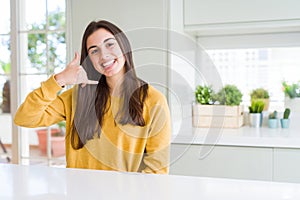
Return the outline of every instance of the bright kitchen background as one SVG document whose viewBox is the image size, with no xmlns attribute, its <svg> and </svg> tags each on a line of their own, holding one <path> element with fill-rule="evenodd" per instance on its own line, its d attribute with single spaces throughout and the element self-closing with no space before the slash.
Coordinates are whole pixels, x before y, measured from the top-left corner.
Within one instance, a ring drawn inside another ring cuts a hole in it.
<svg viewBox="0 0 300 200">
<path fill-rule="evenodd" d="M 254 33 L 232 34 L 229 40 L 219 40 L 221 37 L 206 35 L 202 36 L 192 31 L 187 31 L 188 34 L 193 35 L 196 39 L 204 48 L 217 69 L 223 83 L 236 84 L 243 93 L 243 104 L 249 104 L 251 90 L 260 87 L 266 88 L 270 93 L 270 110 L 275 110 L 282 111 L 284 107 L 284 96 L 281 85 L 282 81 L 296 82 L 300 80 L 299 76 L 300 72 L 300 49 L 299 45 L 292 44 L 290 41 L 286 42 L 286 38 L 278 37 L 278 32 L 274 33 L 271 41 L 266 41 L 271 45 L 267 45 L 262 36 L 257 40 L 253 39 Z M 19 68 L 19 74 L 22 85 L 22 90 L 18 91 L 18 97 L 23 100 L 28 92 L 39 86 L 40 82 L 50 75 L 54 71 L 59 71 L 65 66 L 67 55 L 65 39 L 58 40 L 57 34 L 65 37 L 66 29 L 65 21 L 57 26 L 49 26 L 48 18 L 51 13 L 60 12 L 65 12 L 67 3 L 63 0 L 26 0 L 19 4 L 20 15 L 24 15 L 23 21 L 20 21 L 22 27 L 18 35 L 21 42 L 22 56 L 19 58 L 22 64 Z M 1 0 L 0 37 L 0 61 L 6 63 L 10 62 L 10 5 L 10 0 Z M 28 45 L 30 42 L 30 35 L 36 35 L 41 34 L 46 36 L 45 42 L 37 42 L 36 47 L 37 53 L 42 55 L 39 66 L 30 61 L 28 54 Z M 173 69 L 179 72 L 183 70 L 181 67 L 186 65 L 185 61 L 175 55 L 171 55 L 170 61 Z M 30 138 L 21 142 L 37 145 L 36 135 L 32 134 L 32 129 L 22 129 L 20 130 Z M 3 142 L 9 144 L 11 143 L 11 132 L 9 127 L 0 136 Z M 6 80 L 10 75 L 0 70 L 0 88 L 2 88 Z M 194 73 L 186 74 L 186 79 L 191 80 L 191 85 L 194 86 L 198 83 Z M 7 119 L 11 120 L 11 115 L 3 113 L 1 117 L 6 117 L 1 121 L 2 127 L 7 127 Z M 169 13 L 173 19 L 179 17 L 171 5 Z M 31 24 L 46 25 L 45 27 L 33 30 Z M 237 43 L 239 37 L 250 38 Z M 212 40 L 221 41 L 216 45 L 211 45 Z M 52 62 L 53 51 L 56 57 L 55 62 Z M 51 45 L 56 47 L 55 52 L 50 49 Z M 189 101 L 193 101 L 193 94 L 191 92 Z M 30 153 L 26 152 L 23 157 L 30 156 Z M 82 33 L 74 32 L 77 37 Z M 81 12 L 86 15 L 81 18 L 86 17 L 87 12 Z M 82 23 L 78 18 L 78 24 Z M 0 95 L 0 101 L 2 101 L 2 96 Z M 95 15 L 101 17 L 99 13 Z M 23 147 L 25 152 L 27 147 Z M 96 13 L 91 11 L 89 14 Z M 80 30 L 84 28 L 79 26 Z M 117 20 L 117 16 L 113 19 Z"/>
</svg>

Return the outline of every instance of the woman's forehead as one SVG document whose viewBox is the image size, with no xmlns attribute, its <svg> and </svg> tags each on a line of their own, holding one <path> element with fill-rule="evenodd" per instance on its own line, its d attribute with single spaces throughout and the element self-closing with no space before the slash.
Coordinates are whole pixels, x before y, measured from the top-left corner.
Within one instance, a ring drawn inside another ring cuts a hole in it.
<svg viewBox="0 0 300 200">
<path fill-rule="evenodd" d="M 115 38 L 114 35 L 105 29 L 103 28 L 101 28 L 97 30 L 90 35 L 87 39 L 87 46 L 93 45 L 97 45 L 101 44 L 106 40 L 111 38 Z"/>
</svg>

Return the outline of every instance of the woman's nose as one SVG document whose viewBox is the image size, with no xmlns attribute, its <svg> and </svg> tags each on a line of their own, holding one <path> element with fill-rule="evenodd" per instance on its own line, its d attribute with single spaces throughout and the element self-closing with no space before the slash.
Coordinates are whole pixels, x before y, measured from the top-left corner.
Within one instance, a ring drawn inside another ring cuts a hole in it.
<svg viewBox="0 0 300 200">
<path fill-rule="evenodd" d="M 104 60 L 108 58 L 110 58 L 111 55 L 109 50 L 104 47 L 102 47 L 101 50 L 100 59 L 104 59 Z"/>
</svg>

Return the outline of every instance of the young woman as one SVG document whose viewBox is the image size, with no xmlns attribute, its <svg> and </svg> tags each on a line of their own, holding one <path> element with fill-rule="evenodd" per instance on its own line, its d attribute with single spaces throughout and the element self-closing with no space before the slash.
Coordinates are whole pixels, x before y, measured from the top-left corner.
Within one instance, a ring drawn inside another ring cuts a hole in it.
<svg viewBox="0 0 300 200">
<path fill-rule="evenodd" d="M 48 126 L 63 120 L 66 120 L 66 157 L 67 167 L 150 173 L 168 173 L 170 136 L 171 134 L 169 109 L 165 97 L 153 87 L 137 77 L 135 72 L 130 44 L 124 33 L 115 25 L 107 21 L 92 22 L 88 25 L 83 36 L 82 43 L 81 58 L 77 52 L 74 58 L 63 71 L 52 76 L 46 81 L 41 83 L 41 87 L 36 89 L 28 95 L 26 99 L 19 108 L 14 119 L 15 124 L 26 127 L 35 127 Z M 66 85 L 75 85 L 57 97 L 57 93 Z"/>
</svg>

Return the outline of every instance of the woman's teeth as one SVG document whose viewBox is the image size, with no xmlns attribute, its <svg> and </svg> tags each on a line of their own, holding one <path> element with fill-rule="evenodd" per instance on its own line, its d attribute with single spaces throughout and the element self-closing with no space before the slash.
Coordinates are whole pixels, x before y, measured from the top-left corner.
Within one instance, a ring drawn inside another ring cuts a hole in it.
<svg viewBox="0 0 300 200">
<path fill-rule="evenodd" d="M 106 67 L 114 63 L 114 60 L 110 60 L 112 61 L 109 61 L 105 63 L 102 64 L 103 67 Z"/>
</svg>

